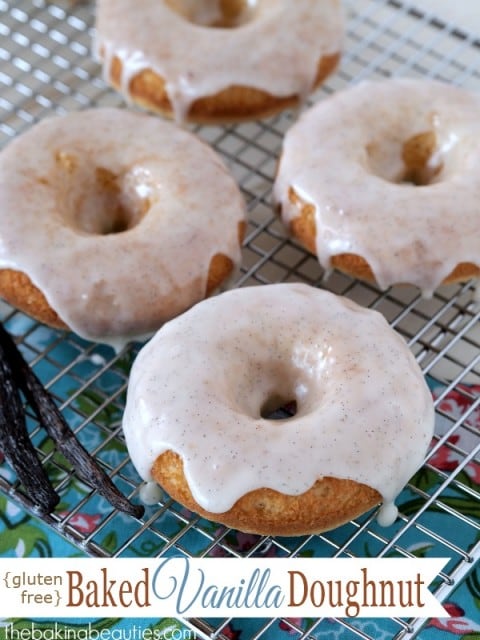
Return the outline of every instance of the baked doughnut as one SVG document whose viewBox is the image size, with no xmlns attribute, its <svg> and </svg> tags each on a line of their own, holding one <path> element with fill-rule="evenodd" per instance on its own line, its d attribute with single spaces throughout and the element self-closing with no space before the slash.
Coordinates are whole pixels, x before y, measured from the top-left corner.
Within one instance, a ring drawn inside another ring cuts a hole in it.
<svg viewBox="0 0 480 640">
<path fill-rule="evenodd" d="M 221 285 L 240 261 L 240 245 L 244 226 L 245 207 L 237 186 L 216 154 L 196 137 L 172 124 L 147 115 L 112 109 L 96 109 L 47 119 L 13 141 L 0 154 L 0 297 L 42 322 L 58 328 L 68 328 L 85 338 L 120 346 L 126 341 L 154 332 L 165 322 L 211 293 Z"/>
<path fill-rule="evenodd" d="M 177 119 L 208 123 L 243 120 L 264 117 L 296 104 L 303 99 L 333 71 L 339 61 L 343 32 L 343 21 L 339 0 L 201 0 L 143 0 L 140 7 L 127 0 L 97 0 L 95 53 L 103 63 L 105 79 L 128 99 L 142 106 Z"/>
<path fill-rule="evenodd" d="M 442 283 L 461 281 L 480 276 L 480 115 L 480 96 L 436 81 L 405 79 L 391 79 L 380 82 L 368 81 L 338 93 L 313 107 L 287 132 L 274 189 L 274 197 L 279 206 L 283 220 L 292 233 L 304 246 L 317 255 L 324 269 L 335 267 L 354 277 L 376 283 L 383 289 L 400 282 L 418 286 L 427 297 Z"/>
<path fill-rule="evenodd" d="M 299 535 L 333 528 L 383 502 L 380 519 L 385 525 L 395 519 L 394 499 L 421 464 L 433 433 L 434 412 L 432 399 L 419 368 L 403 340 L 388 325 L 383 316 L 330 293 L 301 284 L 277 284 L 233 290 L 202 302 L 171 322 L 166 324 L 140 352 L 131 371 L 123 427 L 132 462 L 145 482 L 157 481 L 176 501 L 207 518 L 244 531 L 270 535 Z M 297 413 L 287 420 L 267 419 L 273 410 L 295 400 Z"/>
</svg>

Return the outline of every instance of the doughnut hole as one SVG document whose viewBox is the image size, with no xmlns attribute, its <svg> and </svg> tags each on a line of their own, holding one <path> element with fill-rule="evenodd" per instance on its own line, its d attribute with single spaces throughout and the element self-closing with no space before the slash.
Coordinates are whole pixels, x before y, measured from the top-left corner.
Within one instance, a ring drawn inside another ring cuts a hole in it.
<svg viewBox="0 0 480 640">
<path fill-rule="evenodd" d="M 224 354 L 225 362 L 237 359 L 241 364 L 225 378 L 225 393 L 229 400 L 230 406 L 234 406 L 241 415 L 249 416 L 252 420 L 281 421 L 288 420 L 295 416 L 301 418 L 310 414 L 324 396 L 325 390 L 323 385 L 326 362 L 323 353 L 313 353 L 300 337 L 291 335 L 280 337 L 277 344 L 267 347 L 261 344 L 253 354 L 248 348 L 249 337 L 239 334 L 238 340 L 219 344 L 219 348 Z M 265 333 L 269 330 L 266 326 Z"/>
<path fill-rule="evenodd" d="M 179 15 L 188 21 L 199 26 L 217 28 L 235 28 L 245 24 L 254 19 L 257 11 L 258 0 L 165 0 L 166 4 Z"/>
<path fill-rule="evenodd" d="M 263 394 L 256 397 L 256 406 L 253 407 L 252 416 L 257 419 L 261 418 L 268 421 L 277 421 L 288 420 L 295 416 L 300 410 L 303 414 L 308 411 L 299 395 L 297 387 L 298 382 L 289 370 L 289 365 L 286 363 L 284 375 L 272 364 L 272 371 L 268 371 L 266 366 L 265 375 L 266 383 L 263 389 Z"/>
<path fill-rule="evenodd" d="M 287 420 L 298 413 L 308 411 L 302 398 L 300 377 L 292 366 L 291 361 L 287 354 L 281 354 L 271 362 L 252 362 L 248 376 L 250 381 L 254 383 L 256 388 L 242 388 L 240 393 L 244 396 L 244 400 L 238 399 L 245 411 L 255 419 L 262 418 L 266 420 Z M 247 386 L 253 383 L 247 382 Z"/>
<path fill-rule="evenodd" d="M 427 131 L 416 135 L 410 138 L 403 144 L 402 155 L 402 159 L 405 166 L 405 172 L 402 182 L 409 183 L 418 186 L 425 186 L 431 184 L 443 168 L 443 158 L 434 159 L 437 148 L 436 134 L 432 131 Z"/>
<path fill-rule="evenodd" d="M 379 142 L 374 141 L 367 145 L 366 150 L 369 165 L 373 174 L 389 182 L 396 184 L 408 184 L 416 186 L 427 186 L 442 180 L 451 169 L 452 151 L 456 145 L 457 138 L 453 135 L 442 144 L 439 143 L 436 133 L 432 129 L 414 135 L 404 140 L 400 140 L 393 138 Z"/>
<path fill-rule="evenodd" d="M 286 399 L 274 393 L 266 399 L 260 411 L 261 417 L 268 420 L 274 420 L 289 419 L 295 416 L 298 409 L 296 400 Z"/>
<path fill-rule="evenodd" d="M 60 185 L 58 209 L 72 228 L 83 233 L 95 235 L 107 235 L 125 232 L 137 226 L 151 207 L 151 199 L 155 192 L 155 186 L 148 171 L 139 167 L 133 167 L 128 171 L 118 175 L 106 167 L 87 167 L 85 162 L 80 165 L 75 155 L 60 150 L 55 157 L 58 173 L 56 184 Z"/>
</svg>

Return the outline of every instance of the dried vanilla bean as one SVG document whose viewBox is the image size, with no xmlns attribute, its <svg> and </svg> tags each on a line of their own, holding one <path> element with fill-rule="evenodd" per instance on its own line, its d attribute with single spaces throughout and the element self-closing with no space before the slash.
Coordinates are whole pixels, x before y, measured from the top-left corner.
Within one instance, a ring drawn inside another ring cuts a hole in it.
<svg viewBox="0 0 480 640">
<path fill-rule="evenodd" d="M 66 422 L 50 394 L 43 386 L 35 374 L 26 362 L 10 336 L 0 324 L 0 343 L 3 347 L 11 365 L 14 376 L 39 420 L 55 443 L 57 448 L 73 466 L 78 476 L 88 484 L 94 488 L 117 509 L 135 517 L 141 517 L 144 512 L 144 507 L 140 505 L 134 505 L 119 491 L 110 478 L 84 448 Z"/>
<path fill-rule="evenodd" d="M 26 425 L 23 407 L 17 388 L 14 383 L 12 369 L 6 358 L 4 350 L 0 346 L 0 448 L 30 497 L 41 514 L 52 513 L 60 498 L 54 490 L 30 440 Z"/>
</svg>

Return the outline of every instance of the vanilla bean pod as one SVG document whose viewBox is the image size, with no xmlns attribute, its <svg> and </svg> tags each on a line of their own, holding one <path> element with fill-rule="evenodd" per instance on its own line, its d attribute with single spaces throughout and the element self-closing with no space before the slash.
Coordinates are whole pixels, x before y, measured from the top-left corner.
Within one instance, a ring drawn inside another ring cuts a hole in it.
<svg viewBox="0 0 480 640">
<path fill-rule="evenodd" d="M 26 425 L 23 407 L 17 388 L 14 383 L 12 369 L 6 358 L 4 350 L 0 346 L 0 447 L 4 455 L 28 494 L 41 514 L 52 513 L 60 498 L 54 490 L 30 440 Z"/>
<path fill-rule="evenodd" d="M 55 443 L 57 448 L 72 465 L 80 478 L 95 489 L 117 509 L 135 517 L 141 517 L 145 511 L 142 505 L 134 505 L 119 491 L 110 478 L 84 448 L 66 422 L 49 392 L 43 386 L 35 374 L 26 362 L 10 336 L 0 324 L 0 343 L 3 347 L 8 358 L 14 374 L 28 401 L 41 423 Z"/>
</svg>

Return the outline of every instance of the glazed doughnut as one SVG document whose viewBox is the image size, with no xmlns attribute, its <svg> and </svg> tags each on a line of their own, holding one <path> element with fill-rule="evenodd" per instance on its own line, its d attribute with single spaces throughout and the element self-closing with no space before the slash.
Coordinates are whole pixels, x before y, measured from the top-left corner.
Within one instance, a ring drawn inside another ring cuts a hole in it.
<svg viewBox="0 0 480 640">
<path fill-rule="evenodd" d="M 146 483 L 156 481 L 178 502 L 207 518 L 244 531 L 270 535 L 298 535 L 331 529 L 383 502 L 379 520 L 386 525 L 396 518 L 395 498 L 423 460 L 433 433 L 434 412 L 432 399 L 419 368 L 403 340 L 388 325 L 383 316 L 330 293 L 301 284 L 279 284 L 233 290 L 205 301 L 164 326 L 138 354 L 131 371 L 123 427 L 132 462 Z M 297 413 L 289 419 L 275 420 L 267 418 L 275 409 L 295 400 Z"/>
<path fill-rule="evenodd" d="M 381 82 L 365 82 L 336 94 L 312 108 L 287 132 L 274 190 L 274 197 L 279 206 L 283 220 L 293 235 L 315 254 L 324 268 L 335 267 L 355 277 L 376 283 L 383 289 L 400 282 L 418 286 L 427 297 L 442 283 L 461 281 L 480 276 L 480 146 L 480 96 L 436 81 L 405 79 L 391 79 Z"/>
<path fill-rule="evenodd" d="M 343 34 L 343 18 L 339 0 L 192 0 L 143 0 L 140 8 L 128 0 L 99 0 L 97 4 L 95 51 L 98 58 L 103 62 L 105 78 L 128 99 L 142 106 L 169 116 L 174 115 L 178 121 L 215 122 L 236 121 L 267 116 L 299 103 L 333 71 L 339 60 Z"/>
<path fill-rule="evenodd" d="M 84 338 L 108 343 L 119 347 L 126 341 L 154 332 L 166 321 L 218 289 L 240 261 L 240 246 L 244 225 L 245 207 L 237 186 L 216 154 L 193 135 L 155 117 L 112 109 L 96 109 L 47 119 L 10 143 L 0 154 L 0 296 L 29 315 L 51 326 L 71 329 Z"/>
</svg>

